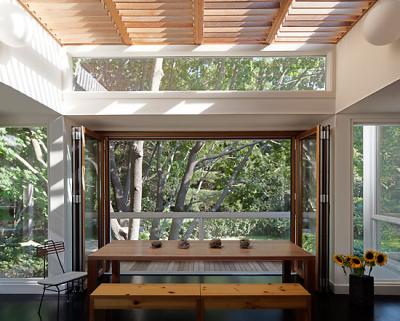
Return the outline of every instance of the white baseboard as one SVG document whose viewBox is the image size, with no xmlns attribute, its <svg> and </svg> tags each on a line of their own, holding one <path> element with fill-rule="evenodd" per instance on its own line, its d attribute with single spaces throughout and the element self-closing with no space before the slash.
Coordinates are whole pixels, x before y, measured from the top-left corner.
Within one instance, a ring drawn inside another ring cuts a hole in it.
<svg viewBox="0 0 400 321">
<path fill-rule="evenodd" d="M 0 279 L 0 294 L 42 294 L 43 288 L 43 287 L 37 284 L 37 279 Z"/>
</svg>

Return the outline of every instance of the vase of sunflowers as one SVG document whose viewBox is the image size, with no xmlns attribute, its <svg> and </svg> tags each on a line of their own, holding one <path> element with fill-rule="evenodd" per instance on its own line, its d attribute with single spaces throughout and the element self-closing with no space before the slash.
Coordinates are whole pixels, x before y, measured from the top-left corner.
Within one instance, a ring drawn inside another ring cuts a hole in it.
<svg viewBox="0 0 400 321">
<path fill-rule="evenodd" d="M 349 291 L 350 303 L 358 306 L 369 307 L 373 306 L 374 296 L 374 279 L 371 273 L 375 266 L 382 266 L 386 264 L 387 260 L 387 254 L 373 250 L 366 250 L 363 256 L 353 256 L 335 255 L 334 258 L 335 263 L 341 267 L 346 275 L 350 272 L 349 281 Z"/>
</svg>

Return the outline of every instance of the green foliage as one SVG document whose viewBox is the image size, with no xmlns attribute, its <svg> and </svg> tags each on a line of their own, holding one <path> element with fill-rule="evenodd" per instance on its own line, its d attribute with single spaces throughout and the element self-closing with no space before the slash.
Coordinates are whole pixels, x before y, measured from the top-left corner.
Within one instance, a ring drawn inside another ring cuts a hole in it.
<svg viewBox="0 0 400 321">
<path fill-rule="evenodd" d="M 218 90 L 253 91 L 276 90 L 324 90 L 326 77 L 326 58 L 321 56 L 305 56 L 301 57 L 164 57 L 162 63 L 163 75 L 160 86 L 161 91 L 187 91 Z M 78 63 L 85 69 L 109 91 L 151 91 L 154 71 L 156 63 L 156 58 L 106 58 L 102 59 L 86 58 L 75 58 L 74 62 L 75 70 Z M 75 90 L 85 90 L 77 84 L 75 78 Z"/>
<path fill-rule="evenodd" d="M 40 127 L 29 128 L 3 127 L 0 131 L 0 277 L 30 277 L 41 276 L 41 260 L 33 255 L 33 246 L 20 243 L 30 241 L 41 243 L 47 238 L 47 210 L 48 206 L 47 187 L 47 133 L 46 128 Z"/>
<path fill-rule="evenodd" d="M 203 142 L 203 146 L 196 156 L 196 166 L 185 197 L 184 211 L 201 212 L 265 212 L 269 211 L 290 212 L 291 190 L 291 142 L 287 139 L 267 140 L 212 140 Z M 142 212 L 174 212 L 180 188 L 188 162 L 188 156 L 196 141 L 186 140 L 177 141 L 167 140 L 163 141 L 144 141 L 143 159 Z M 290 219 L 258 219 L 244 220 L 214 219 L 205 221 L 206 237 L 237 238 L 247 236 L 262 238 L 289 238 Z M 129 175 L 129 160 L 134 141 L 111 141 L 112 153 L 116 163 L 115 171 L 119 178 L 122 186 L 126 186 Z M 125 211 L 132 207 L 133 195 L 128 195 L 126 204 L 122 208 L 116 199 L 115 183 L 111 183 L 110 194 L 114 211 Z M 171 220 L 162 220 L 160 228 L 161 232 L 160 238 L 168 238 Z M 150 237 L 151 221 L 142 220 L 141 238 Z M 180 230 L 180 237 L 183 237 L 191 224 L 191 220 L 184 220 Z M 197 225 L 189 237 L 197 237 Z M 160 191 L 160 178 L 165 183 Z M 226 198 L 220 199 L 226 191 Z"/>
<path fill-rule="evenodd" d="M 363 126 L 354 126 L 353 129 L 353 227 L 354 249 L 355 252 L 363 252 L 363 165 L 364 167 L 363 158 Z"/>
</svg>

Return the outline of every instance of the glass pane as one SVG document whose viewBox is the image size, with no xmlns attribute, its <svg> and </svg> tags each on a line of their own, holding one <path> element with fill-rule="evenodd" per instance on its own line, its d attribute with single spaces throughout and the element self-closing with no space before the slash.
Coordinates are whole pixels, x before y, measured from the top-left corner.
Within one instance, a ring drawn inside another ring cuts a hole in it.
<svg viewBox="0 0 400 321">
<path fill-rule="evenodd" d="M 357 125 L 353 127 L 353 243 L 353 250 L 355 255 L 361 255 L 364 251 L 364 246 L 363 242 L 364 238 L 363 213 L 363 201 L 364 199 L 363 192 L 364 194 L 363 187 L 364 182 L 363 177 L 364 173 L 363 148 L 363 130 L 364 126 Z"/>
<path fill-rule="evenodd" d="M 22 128 L 0 127 L 0 278 L 20 278 L 43 277 L 43 260 L 35 256 L 35 246 L 42 243 L 47 239 L 48 219 L 47 166 L 47 130 L 43 127 Z"/>
<path fill-rule="evenodd" d="M 380 276 L 388 278 L 394 274 L 397 274 L 397 279 L 400 275 L 400 225 L 393 224 L 388 222 L 377 221 L 377 229 L 376 227 L 377 235 L 376 237 L 377 241 L 377 249 L 388 254 L 389 260 L 389 264 L 385 266 L 384 271 L 380 272 L 385 274 Z"/>
<path fill-rule="evenodd" d="M 379 189 L 380 193 L 378 202 L 379 206 L 379 213 L 392 216 L 400 217 L 400 143 L 399 145 L 400 137 L 400 126 L 378 126 L 379 134 L 378 133 L 379 141 Z"/>
<path fill-rule="evenodd" d="M 301 224 L 302 228 L 302 245 L 304 249 L 311 253 L 316 254 L 316 237 L 317 193 L 317 175 L 316 152 L 316 135 L 309 136 L 311 137 L 306 138 L 301 141 L 301 197 L 301 206 L 302 220 Z"/>
<path fill-rule="evenodd" d="M 289 216 L 291 205 L 291 143 L 290 139 L 267 139 L 263 140 L 148 140 L 144 141 L 122 140 L 110 140 L 110 186 L 111 212 L 278 212 Z M 111 233 L 114 237 L 123 239 L 128 238 L 143 237 L 142 232 L 144 225 L 134 221 L 122 222 L 114 219 Z M 163 233 L 168 233 L 168 238 L 173 239 L 182 237 L 182 221 L 176 219 L 163 229 Z M 221 234 L 228 237 L 249 234 L 245 228 L 240 227 L 240 220 L 236 220 L 235 233 L 229 224 L 221 225 Z M 280 220 L 254 220 L 256 232 L 264 236 L 263 227 L 282 229 Z M 147 234 L 152 230 L 151 238 L 159 238 L 160 220 L 150 222 L 152 226 L 145 229 Z M 190 237 L 196 238 L 198 222 L 194 221 Z"/>
<path fill-rule="evenodd" d="M 206 90 L 215 91 L 257 91 L 280 90 L 326 90 L 326 56 L 302 56 L 300 57 L 175 57 L 153 58 L 73 58 L 74 74 L 73 81 L 74 91 L 202 91 Z"/>
<path fill-rule="evenodd" d="M 98 234 L 100 211 L 99 206 L 100 188 L 99 145 L 98 141 L 89 137 L 85 137 L 85 171 L 84 175 L 85 189 L 85 257 L 92 252 L 98 249 L 98 240 L 99 236 Z"/>
</svg>

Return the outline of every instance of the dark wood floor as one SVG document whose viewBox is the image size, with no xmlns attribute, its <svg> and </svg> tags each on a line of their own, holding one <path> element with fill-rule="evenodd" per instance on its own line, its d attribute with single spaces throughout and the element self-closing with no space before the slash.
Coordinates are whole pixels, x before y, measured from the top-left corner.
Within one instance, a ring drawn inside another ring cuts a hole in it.
<svg viewBox="0 0 400 321">
<path fill-rule="evenodd" d="M 87 304 L 85 296 L 77 296 L 68 303 L 65 297 L 61 299 L 60 310 L 57 316 L 57 296 L 47 296 L 42 309 L 41 319 L 37 313 L 40 296 L 36 295 L 0 295 L 0 321 L 87 321 Z M 376 296 L 375 306 L 370 309 L 363 309 L 351 308 L 348 303 L 348 298 L 344 295 L 318 295 L 314 297 L 314 321 L 400 321 L 400 296 Z M 124 281 L 137 283 L 180 282 L 185 283 L 190 282 L 231 283 L 235 282 L 252 283 L 279 282 L 280 278 L 271 276 L 199 276 L 147 276 L 128 279 L 126 276 Z M 206 321 L 256 321 L 260 320 L 279 321 L 293 321 L 293 316 L 288 312 L 276 310 L 266 311 L 254 310 L 246 311 L 224 311 L 210 311 L 206 313 Z M 113 311 L 111 321 L 186 321 L 195 320 L 195 314 L 189 311 Z"/>
</svg>

